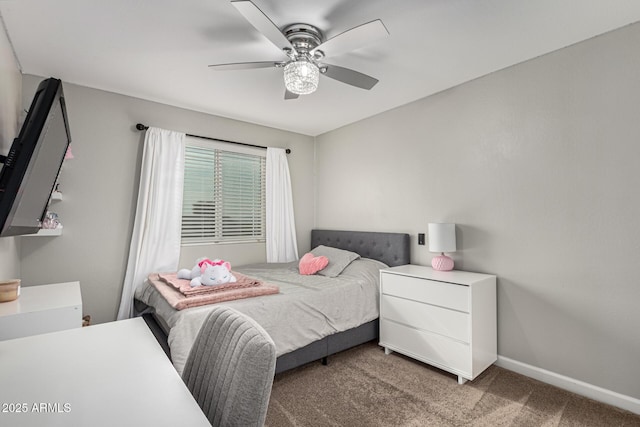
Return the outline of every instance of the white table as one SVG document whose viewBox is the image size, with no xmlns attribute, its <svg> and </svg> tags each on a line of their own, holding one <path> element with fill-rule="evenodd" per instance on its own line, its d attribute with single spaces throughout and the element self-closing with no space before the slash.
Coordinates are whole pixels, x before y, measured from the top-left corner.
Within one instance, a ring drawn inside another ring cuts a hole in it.
<svg viewBox="0 0 640 427">
<path fill-rule="evenodd" d="M 209 426 L 208 421 L 143 320 L 136 318 L 121 321 L 0 342 L 0 426 Z"/>
<path fill-rule="evenodd" d="M 78 281 L 62 283 L 24 287 L 20 288 L 20 296 L 15 301 L 0 303 L 0 341 L 10 339 L 82 327 L 82 303 L 80 285 Z"/>
</svg>

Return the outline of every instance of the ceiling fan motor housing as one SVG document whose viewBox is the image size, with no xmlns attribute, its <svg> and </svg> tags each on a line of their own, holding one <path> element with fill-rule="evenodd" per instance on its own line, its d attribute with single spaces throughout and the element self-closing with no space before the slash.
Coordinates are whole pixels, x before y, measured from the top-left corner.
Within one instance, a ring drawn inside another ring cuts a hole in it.
<svg viewBox="0 0 640 427">
<path fill-rule="evenodd" d="M 315 53 L 320 55 L 311 55 L 310 51 L 320 45 L 324 40 L 322 32 L 316 27 L 308 24 L 298 23 L 289 25 L 283 29 L 283 33 L 297 52 L 298 56 L 305 56 L 311 59 L 320 60 L 323 56 L 320 50 L 315 52 Z"/>
<path fill-rule="evenodd" d="M 319 81 L 319 74 L 325 72 L 326 68 L 320 66 L 317 61 L 324 57 L 323 53 L 319 50 L 311 54 L 311 51 L 323 42 L 323 35 L 319 29 L 309 24 L 296 23 L 285 27 L 282 31 L 293 47 L 295 51 L 284 50 L 291 60 L 284 65 L 284 76 L 285 86 L 289 92 L 299 95 L 303 95 L 312 93 L 317 89 Z"/>
</svg>

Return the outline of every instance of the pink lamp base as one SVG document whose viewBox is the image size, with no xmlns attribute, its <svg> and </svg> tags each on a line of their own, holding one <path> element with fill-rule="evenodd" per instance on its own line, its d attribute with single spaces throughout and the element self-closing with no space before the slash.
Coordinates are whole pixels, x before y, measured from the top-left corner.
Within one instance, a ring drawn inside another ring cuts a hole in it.
<svg viewBox="0 0 640 427">
<path fill-rule="evenodd" d="M 438 256 L 437 256 L 432 259 L 432 266 L 434 270 L 443 271 L 449 271 L 453 269 L 454 265 L 454 261 L 449 257 L 443 254 Z"/>
</svg>

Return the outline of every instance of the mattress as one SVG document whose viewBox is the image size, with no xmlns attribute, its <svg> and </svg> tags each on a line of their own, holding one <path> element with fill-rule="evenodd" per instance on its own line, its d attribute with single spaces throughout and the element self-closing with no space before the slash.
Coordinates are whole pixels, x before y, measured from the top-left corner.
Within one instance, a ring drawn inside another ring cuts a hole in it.
<svg viewBox="0 0 640 427">
<path fill-rule="evenodd" d="M 379 314 L 379 269 L 388 267 L 380 261 L 363 258 L 350 263 L 339 276 L 332 278 L 319 275 L 306 276 L 298 274 L 298 262 L 279 264 L 262 264 L 237 268 L 238 272 L 277 286 L 281 289 L 278 294 L 227 301 L 223 303 L 255 319 L 275 341 L 277 357 L 293 351 L 332 334 L 354 328 L 377 318 Z M 135 298 L 153 309 L 169 328 L 168 341 L 172 360 L 177 371 L 181 374 L 194 341 L 211 305 L 178 310 L 171 307 L 150 282 L 146 281 L 136 292 Z"/>
</svg>

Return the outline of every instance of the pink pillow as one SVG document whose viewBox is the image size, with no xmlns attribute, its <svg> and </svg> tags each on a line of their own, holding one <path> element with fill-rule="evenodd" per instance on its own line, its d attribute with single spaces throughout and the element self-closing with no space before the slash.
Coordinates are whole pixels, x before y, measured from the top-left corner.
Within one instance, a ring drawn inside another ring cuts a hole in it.
<svg viewBox="0 0 640 427">
<path fill-rule="evenodd" d="M 299 270 L 300 274 L 305 275 L 313 275 L 327 266 L 329 262 L 328 258 L 324 256 L 315 256 L 309 252 L 304 255 L 300 260 L 299 265 Z"/>
</svg>

